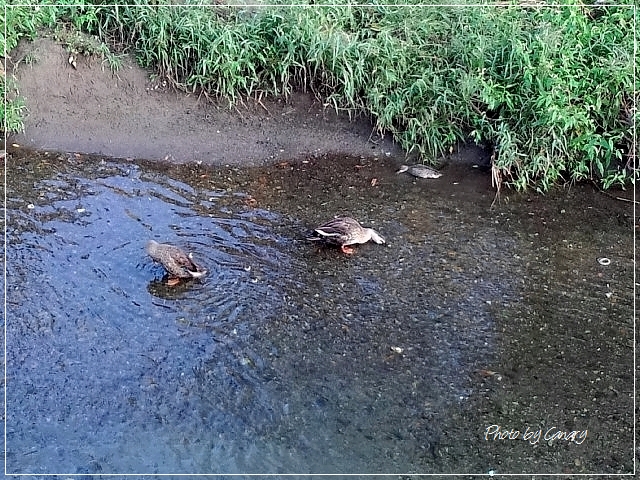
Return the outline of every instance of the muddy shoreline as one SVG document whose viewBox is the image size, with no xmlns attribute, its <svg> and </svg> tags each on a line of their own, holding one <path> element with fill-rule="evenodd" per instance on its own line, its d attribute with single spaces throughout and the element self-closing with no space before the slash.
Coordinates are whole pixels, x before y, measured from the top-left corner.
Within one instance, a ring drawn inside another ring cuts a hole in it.
<svg viewBox="0 0 640 480">
<path fill-rule="evenodd" d="M 215 165 L 255 166 L 307 156 L 331 154 L 371 157 L 398 157 L 404 160 L 404 154 L 388 135 L 382 138 L 372 128 L 371 122 L 365 118 L 351 120 L 345 115 L 338 115 L 308 94 L 296 93 L 285 101 L 258 97 L 246 100 L 233 107 L 223 102 L 215 103 L 201 96 L 169 90 L 149 72 L 137 66 L 131 58 L 125 57 L 121 68 L 114 73 L 97 58 L 78 57 L 76 69 L 70 65 L 65 47 L 44 36 L 32 42 L 23 41 L 11 56 L 20 94 L 26 101 L 25 133 L 10 136 L 9 142 L 35 149 L 105 155 L 113 157 L 200 163 Z"/>
</svg>

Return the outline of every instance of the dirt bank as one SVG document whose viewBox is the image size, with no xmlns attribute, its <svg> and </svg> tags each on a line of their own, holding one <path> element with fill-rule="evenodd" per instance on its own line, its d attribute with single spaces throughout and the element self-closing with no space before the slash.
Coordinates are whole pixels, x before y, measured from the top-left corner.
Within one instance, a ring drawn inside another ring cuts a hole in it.
<svg viewBox="0 0 640 480">
<path fill-rule="evenodd" d="M 363 118 L 351 123 L 345 116 L 339 116 L 308 95 L 295 94 L 287 101 L 252 100 L 229 110 L 226 103 L 217 105 L 198 95 L 178 93 L 163 87 L 149 72 L 137 66 L 132 58 L 124 58 L 122 67 L 114 74 L 99 59 L 79 57 L 75 70 L 68 62 L 69 55 L 64 47 L 49 38 L 40 38 L 32 42 L 23 42 L 11 55 L 20 94 L 25 100 L 28 111 L 25 121 L 25 133 L 11 136 L 10 142 L 38 149 L 93 153 L 126 158 L 167 159 L 182 162 L 194 161 L 215 164 L 255 165 L 307 155 L 334 153 L 368 156 L 403 156 L 402 150 L 387 138 L 382 139 L 373 133 L 370 122 Z"/>
</svg>

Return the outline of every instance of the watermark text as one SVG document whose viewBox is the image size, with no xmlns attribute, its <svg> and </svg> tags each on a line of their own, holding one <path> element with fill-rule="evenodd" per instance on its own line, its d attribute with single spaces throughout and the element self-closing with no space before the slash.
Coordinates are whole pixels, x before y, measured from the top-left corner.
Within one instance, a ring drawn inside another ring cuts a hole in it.
<svg viewBox="0 0 640 480">
<path fill-rule="evenodd" d="M 584 430 L 580 431 L 576 430 L 569 431 L 560 429 L 553 427 L 542 429 L 532 429 L 528 425 L 524 431 L 511 428 L 507 429 L 499 425 L 490 425 L 485 429 L 484 438 L 488 441 L 511 440 L 518 440 L 527 441 L 532 445 L 538 444 L 541 440 L 548 441 L 562 441 L 571 442 L 575 444 L 582 444 L 586 439 L 588 435 L 588 430 Z"/>
</svg>

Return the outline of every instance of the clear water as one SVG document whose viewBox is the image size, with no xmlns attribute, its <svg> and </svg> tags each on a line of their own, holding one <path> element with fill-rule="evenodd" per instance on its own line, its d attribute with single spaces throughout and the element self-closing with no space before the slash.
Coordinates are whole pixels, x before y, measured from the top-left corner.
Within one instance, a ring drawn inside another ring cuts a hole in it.
<svg viewBox="0 0 640 480">
<path fill-rule="evenodd" d="M 488 470 L 492 463 L 468 455 L 480 443 L 486 419 L 476 409 L 490 388 L 479 382 L 477 373 L 504 363 L 523 343 L 506 346 L 501 339 L 507 327 L 525 316 L 535 318 L 539 311 L 536 275 L 544 277 L 545 290 L 563 288 L 571 308 L 592 309 L 582 303 L 582 289 L 599 290 L 597 281 L 570 287 L 560 272 L 588 264 L 595 271 L 599 245 L 588 240 L 583 247 L 540 259 L 540 253 L 559 244 L 558 232 L 542 240 L 522 198 L 518 205 L 491 210 L 492 192 L 477 181 L 458 188 L 446 176 L 434 183 L 394 174 L 393 164 L 355 159 L 323 159 L 250 170 L 185 166 L 173 168 L 81 157 L 14 153 L 7 169 L 7 472 L 39 474 L 318 473 L 407 473 Z M 337 214 L 350 214 L 387 237 L 387 245 L 365 244 L 352 257 L 304 241 L 311 228 Z M 209 271 L 206 278 L 168 287 L 161 268 L 145 255 L 144 244 L 150 238 L 183 246 Z M 618 303 L 610 307 L 622 326 L 630 312 L 628 254 L 601 253 L 624 267 L 617 284 Z M 627 246 L 630 238 L 595 234 L 605 246 L 615 240 Z"/>
</svg>

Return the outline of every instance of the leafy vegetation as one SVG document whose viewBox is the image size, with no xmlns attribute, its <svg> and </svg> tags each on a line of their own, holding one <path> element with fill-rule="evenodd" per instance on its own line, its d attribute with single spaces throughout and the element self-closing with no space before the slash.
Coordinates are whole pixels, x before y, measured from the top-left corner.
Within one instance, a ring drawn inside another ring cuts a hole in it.
<svg viewBox="0 0 640 480">
<path fill-rule="evenodd" d="M 533 187 L 543 192 L 559 181 L 592 179 L 605 188 L 633 180 L 634 124 L 634 12 L 633 6 L 587 6 L 576 0 L 549 7 L 506 5 L 499 7 L 427 7 L 376 5 L 360 6 L 338 5 L 246 7 L 196 6 L 187 1 L 171 6 L 165 1 L 143 2 L 137 0 L 125 6 L 86 1 L 75 6 L 41 7 L 50 13 L 8 24 L 7 47 L 12 48 L 8 38 L 33 35 L 38 25 L 54 17 L 66 20 L 79 30 L 96 36 L 116 50 L 133 52 L 142 65 L 153 68 L 173 86 L 235 102 L 244 97 L 257 95 L 288 96 L 294 88 L 312 91 L 334 109 L 370 117 L 380 132 L 390 132 L 405 150 L 417 152 L 429 164 L 464 140 L 494 145 L 493 174 L 498 188 L 505 182 L 519 189 Z M 29 15 L 17 8 L 6 9 L 15 16 Z"/>
</svg>

